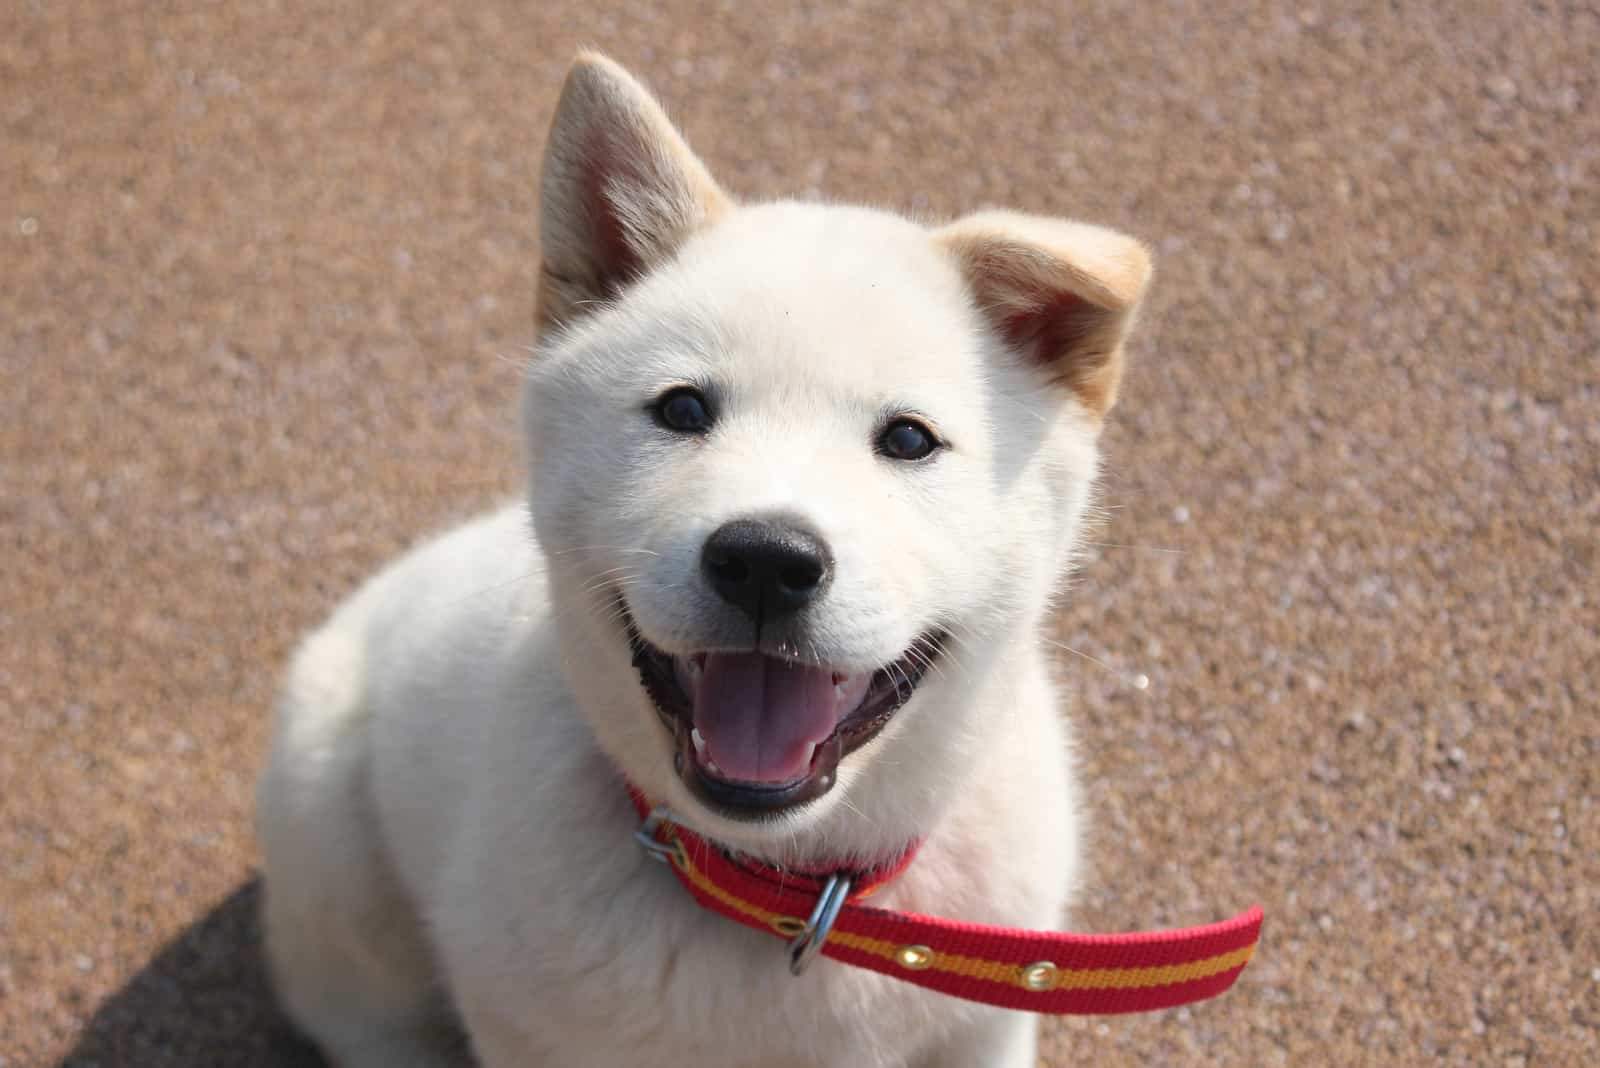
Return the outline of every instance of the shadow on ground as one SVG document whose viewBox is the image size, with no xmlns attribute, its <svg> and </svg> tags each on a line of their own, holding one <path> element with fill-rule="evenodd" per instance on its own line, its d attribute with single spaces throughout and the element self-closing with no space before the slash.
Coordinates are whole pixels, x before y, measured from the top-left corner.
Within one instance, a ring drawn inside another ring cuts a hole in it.
<svg viewBox="0 0 1600 1068">
<path fill-rule="evenodd" d="M 261 953 L 257 913 L 260 883 L 252 879 L 165 948 L 95 1013 L 80 1039 L 59 1064 L 59 1068 L 128 1068 L 156 1064 L 185 1068 L 325 1068 L 325 1062 L 297 1036 L 277 1010 L 268 987 Z"/>
</svg>

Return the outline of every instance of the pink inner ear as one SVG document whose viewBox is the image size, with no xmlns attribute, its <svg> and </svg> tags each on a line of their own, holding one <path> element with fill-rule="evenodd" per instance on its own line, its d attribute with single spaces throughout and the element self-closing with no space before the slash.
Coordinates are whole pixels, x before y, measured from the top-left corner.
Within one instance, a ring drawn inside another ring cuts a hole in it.
<svg viewBox="0 0 1600 1068">
<path fill-rule="evenodd" d="M 596 137 L 585 146 L 581 175 L 583 199 L 596 276 L 594 280 L 608 297 L 614 296 L 642 273 L 642 260 L 631 244 L 611 197 L 611 190 L 628 176 L 622 175 L 619 157 L 603 137 Z"/>
<path fill-rule="evenodd" d="M 1008 343 L 1065 378 L 1072 379 L 1084 371 L 1091 370 L 1104 354 L 1079 351 L 1104 323 L 1108 311 L 1070 292 L 1057 291 L 1039 295 L 1037 302 L 1028 307 L 1013 309 L 998 323 L 1002 334 Z M 1087 359 L 1091 367 L 1076 366 Z"/>
</svg>

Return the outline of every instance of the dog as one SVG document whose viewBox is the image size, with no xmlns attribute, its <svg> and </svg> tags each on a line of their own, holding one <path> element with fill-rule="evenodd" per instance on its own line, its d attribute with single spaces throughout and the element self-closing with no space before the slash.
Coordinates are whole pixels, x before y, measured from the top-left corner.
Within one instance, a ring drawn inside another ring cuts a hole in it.
<svg viewBox="0 0 1600 1068">
<path fill-rule="evenodd" d="M 873 896 L 879 906 L 1020 927 L 1056 929 L 1077 874 L 1080 830 L 1071 741 L 1044 634 L 1090 513 L 1099 431 L 1116 398 L 1127 337 L 1152 270 L 1137 240 L 1093 225 L 995 210 L 932 226 L 878 210 L 813 202 L 738 203 L 715 181 L 644 87 L 606 57 L 582 53 L 568 72 L 541 170 L 537 345 L 525 381 L 527 496 L 417 548 L 372 579 L 301 646 L 290 669 L 257 802 L 264 861 L 263 935 L 274 986 L 290 1018 L 342 1068 L 695 1066 L 701 1068 L 1024 1066 L 1036 1060 L 1036 1016 L 961 1001 L 828 959 L 792 977 L 781 943 L 703 908 L 635 843 L 635 792 L 729 855 L 792 872 L 865 870 L 920 844 L 912 862 Z"/>
</svg>

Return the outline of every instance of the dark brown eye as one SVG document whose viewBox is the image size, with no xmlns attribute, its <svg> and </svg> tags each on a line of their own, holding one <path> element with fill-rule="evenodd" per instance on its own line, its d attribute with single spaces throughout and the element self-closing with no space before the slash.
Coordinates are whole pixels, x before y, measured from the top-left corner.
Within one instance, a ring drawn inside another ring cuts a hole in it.
<svg viewBox="0 0 1600 1068">
<path fill-rule="evenodd" d="M 709 430 L 712 421 L 704 395 L 692 387 L 678 387 L 662 395 L 654 404 L 653 411 L 657 422 L 667 429 L 682 433 L 702 434 Z"/>
<path fill-rule="evenodd" d="M 927 427 L 912 419 L 898 418 L 889 424 L 880 435 L 878 444 L 880 452 L 889 458 L 906 461 L 921 460 L 932 454 L 938 447 L 938 441 Z"/>
</svg>

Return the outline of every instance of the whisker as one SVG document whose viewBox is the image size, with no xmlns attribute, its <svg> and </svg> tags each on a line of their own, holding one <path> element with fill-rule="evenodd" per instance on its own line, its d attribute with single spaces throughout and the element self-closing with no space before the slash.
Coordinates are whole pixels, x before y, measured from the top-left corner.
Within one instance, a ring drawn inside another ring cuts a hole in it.
<svg viewBox="0 0 1600 1068">
<path fill-rule="evenodd" d="M 585 545 L 554 551 L 549 555 L 565 555 L 581 552 L 598 552 L 602 551 L 634 553 L 652 556 L 661 556 L 658 552 L 640 547 L 605 545 Z"/>
<path fill-rule="evenodd" d="M 1094 541 L 1084 540 L 1081 544 L 1087 546 L 1124 549 L 1180 555 L 1185 554 L 1188 550 L 1131 544 Z"/>
<path fill-rule="evenodd" d="M 624 564 L 592 573 L 585 578 L 585 589 L 592 588 L 597 582 L 601 582 L 609 576 L 620 575 L 626 577 L 640 574 L 636 567 L 630 564 Z"/>
<path fill-rule="evenodd" d="M 942 679 L 947 678 L 933 651 L 926 650 L 917 645 L 913 645 L 907 652 L 907 657 L 920 667 L 922 671 L 933 671 Z M 942 653 L 942 647 L 938 650 Z"/>
<path fill-rule="evenodd" d="M 479 597 L 517 585 L 543 574 L 543 569 L 539 568 L 516 577 L 484 588 L 473 592 L 448 603 L 449 607 L 454 607 Z"/>
<path fill-rule="evenodd" d="M 1058 641 L 1046 637 L 1042 639 L 1048 644 L 1079 657 L 1099 667 L 1116 678 L 1125 685 L 1142 690 L 1148 688 L 1149 683 L 1147 677 L 1143 675 L 1125 675 L 1109 664 L 1089 654 Z"/>
<path fill-rule="evenodd" d="M 868 816 L 864 811 L 849 801 L 848 797 L 841 795 L 839 803 L 866 822 L 875 827 L 879 825 L 877 821 Z"/>
<path fill-rule="evenodd" d="M 619 589 L 625 589 L 634 582 L 638 577 L 636 573 L 626 572 L 621 569 L 613 569 L 605 573 L 594 576 L 587 584 L 580 589 L 580 593 L 587 595 L 598 593 L 609 587 L 615 586 Z"/>
</svg>

